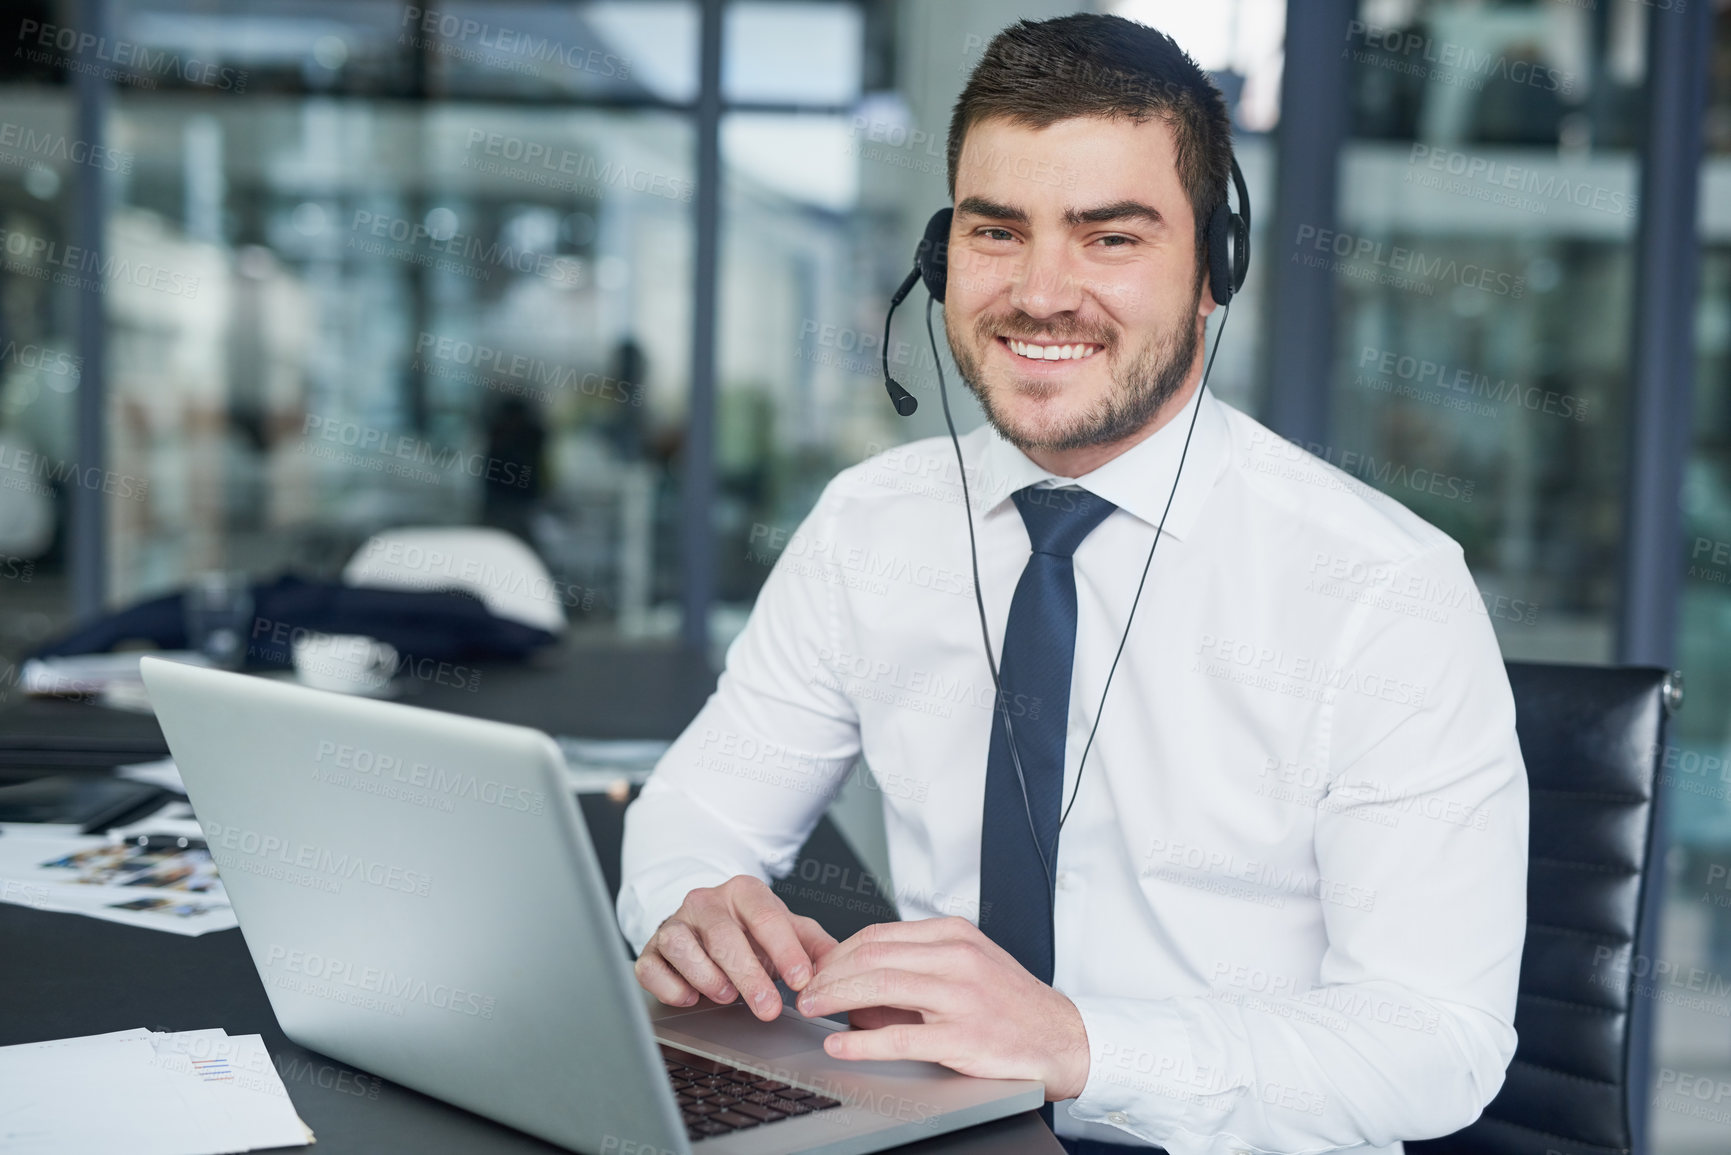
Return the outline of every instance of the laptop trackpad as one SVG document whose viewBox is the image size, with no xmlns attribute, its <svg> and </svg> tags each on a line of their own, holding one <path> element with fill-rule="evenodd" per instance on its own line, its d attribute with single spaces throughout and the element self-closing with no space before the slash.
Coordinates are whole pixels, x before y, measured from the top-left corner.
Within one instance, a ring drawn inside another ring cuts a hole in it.
<svg viewBox="0 0 1731 1155">
<path fill-rule="evenodd" d="M 769 1022 L 761 1022 L 740 1004 L 667 1019 L 657 1025 L 662 1032 L 676 1032 L 770 1060 L 776 1060 L 807 1051 L 820 1050 L 828 1030 L 799 1018 L 797 1012 L 786 1008 L 778 1018 Z"/>
</svg>

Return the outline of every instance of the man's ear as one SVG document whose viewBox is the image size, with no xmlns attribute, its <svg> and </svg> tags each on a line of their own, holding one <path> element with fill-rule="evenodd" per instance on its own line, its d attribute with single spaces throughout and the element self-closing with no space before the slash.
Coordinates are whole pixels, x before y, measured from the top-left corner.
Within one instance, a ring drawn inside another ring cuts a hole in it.
<svg viewBox="0 0 1731 1155">
<path fill-rule="evenodd" d="M 1210 289 L 1208 271 L 1205 264 L 1198 276 L 1196 285 L 1197 307 L 1197 314 L 1204 322 L 1219 305 L 1215 300 Z"/>
<path fill-rule="evenodd" d="M 1199 251 L 1195 254 L 1197 258 L 1197 268 L 1196 281 L 1194 289 L 1198 301 L 1197 315 L 1205 321 L 1218 306 L 1212 290 L 1212 275 L 1214 270 L 1210 267 L 1209 252 L 1206 238 L 1197 235 L 1193 243 L 1199 246 Z"/>
</svg>

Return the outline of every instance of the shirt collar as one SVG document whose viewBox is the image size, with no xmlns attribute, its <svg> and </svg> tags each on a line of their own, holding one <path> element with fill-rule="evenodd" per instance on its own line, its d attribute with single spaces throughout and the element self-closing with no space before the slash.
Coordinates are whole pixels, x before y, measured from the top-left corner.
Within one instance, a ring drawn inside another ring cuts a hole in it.
<svg viewBox="0 0 1731 1155">
<path fill-rule="evenodd" d="M 1200 387 L 1177 415 L 1154 434 L 1088 474 L 1074 479 L 1058 477 L 1034 462 L 987 424 L 971 435 L 984 439 L 978 455 L 976 507 L 988 516 L 1010 502 L 1010 495 L 1021 488 L 1050 481 L 1062 485 L 1077 485 L 1105 499 L 1153 527 L 1165 516 L 1164 533 L 1185 539 L 1227 461 L 1227 429 L 1222 403 Z M 1168 513 L 1165 508 L 1183 454 L 1182 478 Z M 1187 434 L 1191 436 L 1187 455 L 1184 451 Z M 1194 434 L 1189 434 L 1194 413 Z"/>
</svg>

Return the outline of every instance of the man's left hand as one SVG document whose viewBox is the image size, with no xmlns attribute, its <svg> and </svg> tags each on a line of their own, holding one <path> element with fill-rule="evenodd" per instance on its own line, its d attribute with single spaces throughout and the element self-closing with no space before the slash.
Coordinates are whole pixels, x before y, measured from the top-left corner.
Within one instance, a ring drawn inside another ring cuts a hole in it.
<svg viewBox="0 0 1731 1155">
<path fill-rule="evenodd" d="M 1047 1100 L 1058 1101 L 1080 1096 L 1089 1073 L 1089 1046 L 1081 1013 L 1065 995 L 1032 976 L 1011 956 L 965 918 L 952 917 L 871 925 L 831 950 L 798 1000 L 798 1009 L 808 1017 L 851 1011 L 855 1025 L 877 1021 L 886 1025 L 835 1033 L 825 1040 L 825 1051 L 839 1059 L 928 1060 L 975 1077 L 1039 1080 L 1045 1084 Z M 917 1013 L 921 1022 L 896 1021 L 900 1016 L 868 1008 L 896 1008 Z"/>
</svg>

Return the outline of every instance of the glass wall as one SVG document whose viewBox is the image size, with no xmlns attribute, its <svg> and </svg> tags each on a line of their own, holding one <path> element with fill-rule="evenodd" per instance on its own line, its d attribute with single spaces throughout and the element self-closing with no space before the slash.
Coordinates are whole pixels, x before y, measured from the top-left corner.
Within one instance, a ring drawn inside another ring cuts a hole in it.
<svg viewBox="0 0 1731 1155">
<path fill-rule="evenodd" d="M 338 566 L 369 534 L 392 525 L 493 524 L 534 543 L 563 587 L 584 591 L 597 620 L 643 612 L 657 507 L 671 502 L 665 432 L 681 424 L 690 276 L 690 126 L 673 114 L 454 102 L 388 104 L 261 95 L 227 103 L 128 93 L 116 104 L 115 134 L 148 159 L 119 194 L 109 233 L 118 254 L 152 244 L 186 267 L 207 267 L 198 300 L 157 296 L 111 309 L 110 453 L 117 468 L 146 471 L 157 497 L 112 523 L 114 597 L 125 600 L 172 585 L 199 569 Z M 638 581 L 623 583 L 626 543 L 643 553 Z"/>
<path fill-rule="evenodd" d="M 115 191 L 111 243 L 162 246 L 166 259 L 203 269 L 201 301 L 160 297 L 111 311 L 111 458 L 152 477 L 154 500 L 113 520 L 111 565 L 117 601 L 176 585 L 201 568 L 333 572 L 373 532 L 396 525 L 486 524 L 512 531 L 542 554 L 573 624 L 643 630 L 656 591 L 672 589 L 672 552 L 655 547 L 675 518 L 672 459 L 682 425 L 688 355 L 693 144 L 687 116 L 654 105 L 690 97 L 695 87 L 695 10 L 690 4 L 453 5 L 434 12 L 393 4 L 272 7 L 270 17 L 213 17 L 141 0 L 118 9 L 118 34 L 172 53 L 219 52 L 245 80 L 245 94 L 120 87 L 112 132 L 145 160 Z"/>
<path fill-rule="evenodd" d="M 107 7 L 110 96 L 104 144 L 107 467 L 130 486 L 109 503 L 107 601 L 119 605 L 178 587 L 203 570 L 333 577 L 370 534 L 395 525 L 492 525 L 514 532 L 541 553 L 574 627 L 642 634 L 652 629 L 652 606 L 676 589 L 673 538 L 689 362 L 697 9 L 692 2 L 453 4 L 434 10 L 382 0 L 295 0 L 218 9 L 188 0 L 116 0 Z M 71 293 L 35 277 L 28 238 L 60 239 L 73 174 L 54 142 L 68 135 L 72 92 L 53 83 L 70 60 L 60 46 L 79 27 L 70 5 L 49 4 L 20 24 L 0 140 L 0 211 L 21 255 L 8 257 L 2 338 L 17 342 L 0 379 L 0 445 L 67 456 L 78 367 L 70 351 Z M 0 573 L 18 570 L 0 613 L 0 644 L 36 640 L 63 616 L 64 496 L 14 489 L 0 518 Z"/>
<path fill-rule="evenodd" d="M 1586 6 L 1559 2 L 1489 5 L 1451 0 L 1365 0 L 1342 38 L 1353 92 L 1352 139 L 1342 159 L 1339 228 L 1312 227 L 1286 240 L 1296 258 L 1333 267 L 1338 298 L 1331 444 L 1313 450 L 1401 500 L 1461 543 L 1507 658 L 1608 662 L 1612 654 L 1625 426 L 1624 419 L 1639 160 L 1633 125 L 1643 90 L 1645 8 L 1629 4 Z"/>
<path fill-rule="evenodd" d="M 71 243 L 72 191 L 80 170 L 130 170 L 137 158 L 118 150 L 94 149 L 77 135 L 73 101 L 62 70 L 49 63 L 17 59 L 0 74 L 0 676 L 0 694 L 9 685 L 15 659 L 63 625 L 71 614 L 65 516 L 78 480 L 74 413 L 82 366 L 76 343 L 76 289 L 57 273 Z"/>
</svg>

